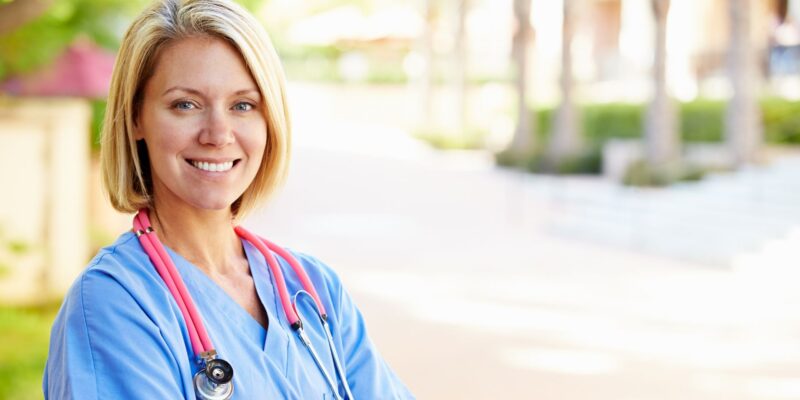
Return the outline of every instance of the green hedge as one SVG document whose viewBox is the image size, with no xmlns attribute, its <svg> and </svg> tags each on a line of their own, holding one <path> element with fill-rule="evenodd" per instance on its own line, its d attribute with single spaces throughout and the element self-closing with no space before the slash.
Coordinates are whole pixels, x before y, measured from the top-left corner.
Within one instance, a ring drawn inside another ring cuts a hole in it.
<svg viewBox="0 0 800 400">
<path fill-rule="evenodd" d="M 800 102 L 793 102 L 777 99 L 770 99 L 762 102 L 762 115 L 764 123 L 764 131 L 767 142 L 779 144 L 800 144 Z"/>
<path fill-rule="evenodd" d="M 581 113 L 582 132 L 587 142 L 597 144 L 603 143 L 610 138 L 637 138 L 642 136 L 646 105 L 640 104 L 612 103 L 612 104 L 582 106 Z M 724 137 L 724 120 L 726 103 L 721 101 L 700 100 L 678 104 L 681 138 L 687 142 L 720 142 Z M 800 102 L 777 99 L 767 99 L 760 102 L 766 142 L 773 144 L 800 144 Z M 554 109 L 542 109 L 535 112 L 538 122 L 537 143 L 547 143 Z"/>
<path fill-rule="evenodd" d="M 581 131 L 587 145 L 581 154 L 569 160 L 548 160 L 544 152 L 548 145 L 554 109 L 540 109 L 535 112 L 537 124 L 536 138 L 537 150 L 533 153 L 518 154 L 512 150 L 496 154 L 497 163 L 501 165 L 522 167 L 535 172 L 566 173 L 599 173 L 602 162 L 602 146 L 610 138 L 637 138 L 642 137 L 647 104 L 612 103 L 589 105 L 581 107 Z M 679 131 L 684 142 L 719 142 L 723 140 L 726 102 L 705 100 L 677 104 L 679 115 Z M 770 144 L 783 145 L 800 145 L 800 102 L 772 98 L 760 101 L 765 137 L 765 141 Z"/>
</svg>

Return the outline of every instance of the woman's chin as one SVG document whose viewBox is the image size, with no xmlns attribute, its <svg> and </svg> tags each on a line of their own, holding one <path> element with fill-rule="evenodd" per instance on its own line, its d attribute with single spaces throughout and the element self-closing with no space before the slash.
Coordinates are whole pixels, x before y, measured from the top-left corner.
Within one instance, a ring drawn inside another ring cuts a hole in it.
<svg viewBox="0 0 800 400">
<path fill-rule="evenodd" d="M 217 211 L 230 210 L 231 205 L 233 204 L 235 200 L 221 199 L 212 199 L 206 198 L 195 202 L 191 202 L 193 206 L 199 209 L 210 211 Z"/>
</svg>

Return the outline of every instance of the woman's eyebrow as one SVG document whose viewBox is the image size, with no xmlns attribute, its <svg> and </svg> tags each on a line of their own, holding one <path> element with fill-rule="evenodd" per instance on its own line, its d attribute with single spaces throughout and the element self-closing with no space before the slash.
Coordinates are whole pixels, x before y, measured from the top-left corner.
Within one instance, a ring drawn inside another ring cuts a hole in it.
<svg viewBox="0 0 800 400">
<path fill-rule="evenodd" d="M 254 88 L 247 88 L 249 89 L 244 89 L 236 91 L 234 94 L 235 95 L 254 94 L 257 96 L 260 96 L 260 91 Z"/>
<path fill-rule="evenodd" d="M 162 97 L 174 91 L 183 91 L 191 94 L 200 95 L 204 94 L 198 90 L 186 87 L 180 86 L 175 86 L 166 90 L 162 93 Z M 245 89 L 238 90 L 232 94 L 236 95 L 242 95 L 252 93 L 260 96 L 260 92 L 254 88 L 249 88 Z"/>
<path fill-rule="evenodd" d="M 175 86 L 165 90 L 162 94 L 162 96 L 166 95 L 171 92 L 176 91 L 184 91 L 193 94 L 198 95 L 202 95 L 202 93 L 198 90 L 186 87 L 179 86 Z"/>
</svg>

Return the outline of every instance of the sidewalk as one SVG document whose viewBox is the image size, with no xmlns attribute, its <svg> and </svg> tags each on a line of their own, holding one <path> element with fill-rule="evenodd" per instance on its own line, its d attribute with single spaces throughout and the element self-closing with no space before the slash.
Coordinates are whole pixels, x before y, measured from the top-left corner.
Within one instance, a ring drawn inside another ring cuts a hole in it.
<svg viewBox="0 0 800 400">
<path fill-rule="evenodd" d="M 445 155 L 430 150 L 395 130 L 316 117 L 313 109 L 295 109 L 295 146 L 292 170 L 287 186 L 265 209 L 249 218 L 247 225 L 284 245 L 313 254 L 336 269 L 364 312 L 373 338 L 391 365 L 421 399 L 800 399 L 800 301 L 793 268 L 760 268 L 766 256 L 755 253 L 744 258 L 735 267 L 697 264 L 598 244 L 553 229 L 553 218 L 565 216 L 557 201 L 560 186 L 583 187 L 590 192 L 606 184 L 592 179 L 553 180 L 546 183 L 495 168 L 480 154 Z M 797 241 L 783 244 L 783 248 L 798 248 Z"/>
</svg>

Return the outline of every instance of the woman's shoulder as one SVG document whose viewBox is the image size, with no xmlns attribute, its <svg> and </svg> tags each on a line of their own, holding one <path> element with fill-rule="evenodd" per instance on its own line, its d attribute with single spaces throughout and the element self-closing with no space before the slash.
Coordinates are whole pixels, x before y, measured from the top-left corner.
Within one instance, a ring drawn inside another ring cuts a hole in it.
<svg viewBox="0 0 800 400">
<path fill-rule="evenodd" d="M 158 276 L 148 259 L 135 235 L 131 232 L 125 232 L 119 236 L 115 242 L 101 249 L 89 263 L 87 267 L 77 278 L 76 284 L 92 281 L 102 277 L 107 281 L 112 281 L 121 286 L 130 289 L 143 285 L 147 285 L 157 280 Z"/>
<path fill-rule="evenodd" d="M 328 293 L 332 301 L 339 299 L 343 290 L 341 278 L 334 268 L 319 258 L 315 256 L 288 246 L 284 247 L 281 247 L 298 262 L 308 276 L 318 292 L 324 291 Z M 289 287 L 300 289 L 301 285 L 296 273 L 291 267 L 288 260 L 282 258 L 281 269 Z"/>
<path fill-rule="evenodd" d="M 152 277 L 146 267 L 147 258 L 142 259 L 137 253 L 143 253 L 134 234 L 128 233 L 122 235 L 112 244 L 100 250 L 87 267 L 76 279 L 63 301 L 52 327 L 47 365 L 44 376 L 44 391 L 52 398 L 119 398 L 118 392 L 139 393 L 136 398 L 183 398 L 180 392 L 179 364 L 175 361 L 185 357 L 180 325 L 164 290 L 154 288 L 160 285 L 158 276 Z M 160 371 L 157 378 L 136 378 L 141 371 Z M 134 370 L 119 371 L 125 365 L 135 365 Z M 160 393 L 152 396 L 142 394 L 151 391 Z M 135 384 L 147 381 L 148 385 Z"/>
<path fill-rule="evenodd" d="M 315 256 L 292 248 L 285 248 L 293 257 L 299 261 L 309 275 L 310 276 L 317 276 L 323 279 L 340 284 L 340 279 L 336 271 L 330 266 Z"/>
<path fill-rule="evenodd" d="M 64 300 L 64 305 L 71 305 L 75 308 L 85 309 L 89 305 L 95 309 L 113 308 L 115 303 L 134 301 L 141 304 L 146 302 L 141 299 L 159 291 L 152 291 L 153 285 L 160 285 L 159 278 L 153 268 L 149 266 L 146 254 L 142 251 L 136 236 L 131 232 L 126 232 L 119 236 L 115 242 L 99 250 L 87 266 L 78 276 L 73 283 Z"/>
</svg>

